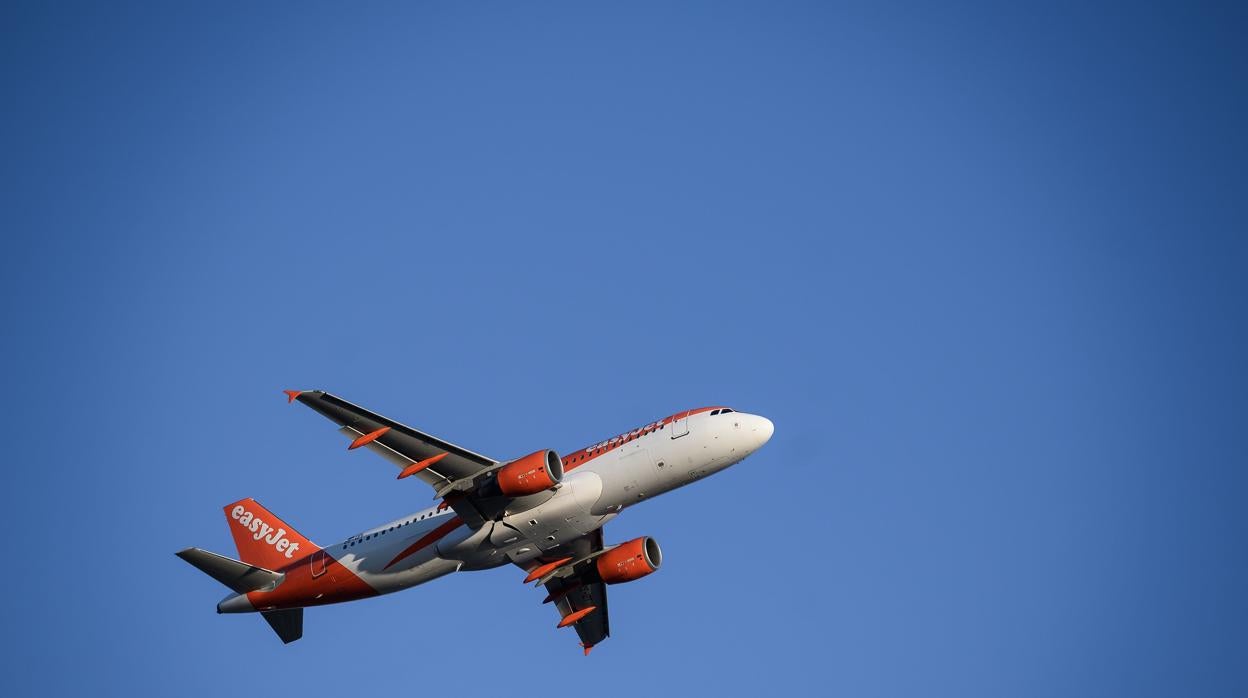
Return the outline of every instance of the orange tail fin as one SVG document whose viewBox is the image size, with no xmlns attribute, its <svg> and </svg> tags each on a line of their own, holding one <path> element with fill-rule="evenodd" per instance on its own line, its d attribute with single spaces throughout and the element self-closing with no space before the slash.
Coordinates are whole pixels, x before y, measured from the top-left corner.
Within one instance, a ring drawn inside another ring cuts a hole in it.
<svg viewBox="0 0 1248 698">
<path fill-rule="evenodd" d="M 253 499 L 246 498 L 224 507 L 224 511 L 241 560 L 249 564 L 272 570 L 279 570 L 300 559 L 321 549 L 277 517 Z"/>
</svg>

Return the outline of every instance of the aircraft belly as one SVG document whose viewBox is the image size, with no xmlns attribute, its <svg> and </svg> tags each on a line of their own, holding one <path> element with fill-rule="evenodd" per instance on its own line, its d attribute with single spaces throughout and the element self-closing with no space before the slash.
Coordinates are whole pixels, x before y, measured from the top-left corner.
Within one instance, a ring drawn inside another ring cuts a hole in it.
<svg viewBox="0 0 1248 698">
<path fill-rule="evenodd" d="M 367 584 L 382 594 L 400 590 L 424 583 L 458 570 L 461 564 L 457 561 L 444 559 L 434 555 L 409 567 L 378 572 L 362 571 L 359 576 Z"/>
<path fill-rule="evenodd" d="M 533 558 L 597 529 L 614 515 L 610 511 L 597 511 L 603 490 L 602 478 L 594 471 L 577 471 L 567 476 L 553 497 L 533 508 L 511 514 L 494 523 L 488 540 L 493 549 L 487 557 L 518 562 Z"/>
<path fill-rule="evenodd" d="M 353 546 L 344 552 L 336 551 L 338 562 L 379 593 L 386 593 L 419 584 L 455 571 L 461 566 L 459 560 L 447 559 L 439 555 L 439 545 L 454 544 L 471 536 L 474 532 L 449 517 L 442 517 L 429 525 L 412 528 L 411 534 Z"/>
</svg>

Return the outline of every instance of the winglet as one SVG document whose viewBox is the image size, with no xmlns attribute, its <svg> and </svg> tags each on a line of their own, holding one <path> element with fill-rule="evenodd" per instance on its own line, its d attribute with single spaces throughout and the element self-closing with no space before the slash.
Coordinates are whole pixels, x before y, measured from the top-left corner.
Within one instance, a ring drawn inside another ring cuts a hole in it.
<svg viewBox="0 0 1248 698">
<path fill-rule="evenodd" d="M 301 395 L 303 391 L 295 390 L 285 390 L 283 391 L 288 397 L 288 404 L 294 401 Z"/>
<path fill-rule="evenodd" d="M 590 644 L 580 643 L 584 651 L 584 656 L 589 656 L 590 653 L 594 646 L 594 645 Z"/>
<path fill-rule="evenodd" d="M 596 606 L 590 606 L 567 615 L 558 623 L 557 628 L 562 628 L 573 624 L 596 610 Z"/>
</svg>

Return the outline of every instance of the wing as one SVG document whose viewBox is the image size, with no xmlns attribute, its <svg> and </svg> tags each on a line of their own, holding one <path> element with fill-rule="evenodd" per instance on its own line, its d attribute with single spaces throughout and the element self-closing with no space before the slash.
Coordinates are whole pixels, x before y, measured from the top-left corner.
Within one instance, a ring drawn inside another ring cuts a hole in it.
<svg viewBox="0 0 1248 698">
<path fill-rule="evenodd" d="M 587 564 L 604 550 L 602 529 L 598 529 L 557 549 L 550 554 L 556 560 L 544 563 L 541 559 L 528 563 L 527 568 L 531 576 L 554 564 L 555 568 L 540 574 L 539 581 L 545 579 L 544 586 L 548 593 L 543 603 L 553 602 L 561 615 L 560 628 L 566 623 L 575 627 L 585 654 L 610 635 L 606 585 L 595 574 L 593 564 Z M 588 609 L 592 609 L 577 618 Z"/>
<path fill-rule="evenodd" d="M 324 391 L 285 391 L 291 402 L 298 401 L 323 415 L 340 426 L 340 431 L 353 441 L 349 448 L 366 447 L 401 468 L 400 478 L 413 475 L 435 488 L 435 498 L 445 498 L 445 505 L 452 507 L 465 523 L 475 529 L 507 507 L 519 503 L 519 511 L 541 500 L 539 496 L 527 502 L 504 497 L 480 498 L 473 488 L 484 476 L 501 467 L 504 463 L 448 442 L 365 409 Z"/>
<path fill-rule="evenodd" d="M 340 426 L 340 431 L 353 440 L 353 445 L 375 434 L 371 439 L 359 444 L 386 458 L 401 469 L 435 458 L 439 459 L 413 474 L 418 478 L 437 488 L 474 475 L 497 465 L 499 461 L 476 453 L 377 414 L 323 391 L 286 391 L 292 401 L 297 401 L 313 409 Z"/>
</svg>

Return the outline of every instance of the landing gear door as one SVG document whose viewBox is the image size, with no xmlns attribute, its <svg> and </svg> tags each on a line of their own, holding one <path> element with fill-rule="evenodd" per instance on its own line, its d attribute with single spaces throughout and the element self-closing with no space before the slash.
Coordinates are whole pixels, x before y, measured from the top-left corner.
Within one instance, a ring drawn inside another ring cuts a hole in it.
<svg viewBox="0 0 1248 698">
<path fill-rule="evenodd" d="M 689 412 L 679 414 L 673 419 L 671 437 L 673 439 L 681 437 L 689 433 L 689 427 L 688 422 Z"/>
</svg>

